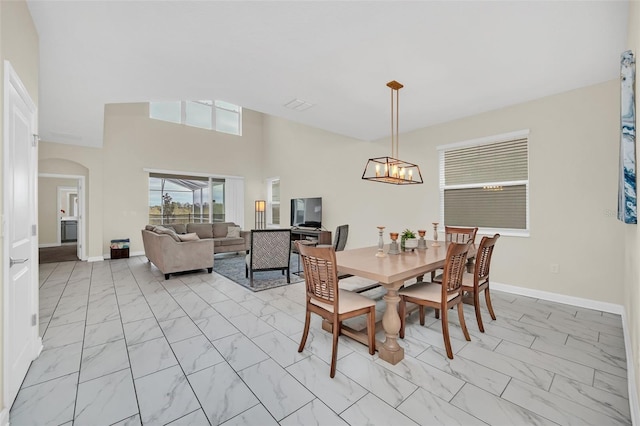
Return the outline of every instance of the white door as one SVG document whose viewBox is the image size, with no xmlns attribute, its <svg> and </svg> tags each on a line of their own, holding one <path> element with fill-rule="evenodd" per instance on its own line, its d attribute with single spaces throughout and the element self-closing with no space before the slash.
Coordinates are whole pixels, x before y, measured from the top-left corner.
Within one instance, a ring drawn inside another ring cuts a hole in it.
<svg viewBox="0 0 640 426">
<path fill-rule="evenodd" d="M 41 346 L 38 334 L 37 309 L 38 274 L 36 223 L 37 148 L 34 143 L 36 124 L 36 109 L 27 92 L 8 61 L 5 61 L 4 98 L 4 219 L 3 223 L 4 241 L 4 311 L 5 407 L 11 406 L 15 398 L 32 360 L 36 357 Z"/>
</svg>

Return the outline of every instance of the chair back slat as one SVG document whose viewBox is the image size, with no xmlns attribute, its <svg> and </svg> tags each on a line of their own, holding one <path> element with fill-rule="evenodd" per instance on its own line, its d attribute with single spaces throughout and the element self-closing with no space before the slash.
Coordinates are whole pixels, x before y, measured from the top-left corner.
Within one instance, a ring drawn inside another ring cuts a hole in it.
<svg viewBox="0 0 640 426">
<path fill-rule="evenodd" d="M 318 301 L 334 305 L 337 309 L 338 303 L 338 282 L 336 264 L 335 251 L 333 247 L 314 247 L 296 243 L 297 247 L 301 257 L 306 285 L 307 296 Z"/>
<path fill-rule="evenodd" d="M 444 270 L 442 285 L 443 291 L 443 295 L 461 291 L 462 280 L 466 267 L 467 254 L 472 243 L 472 239 L 464 243 L 450 243 L 448 246 Z"/>
<path fill-rule="evenodd" d="M 492 237 L 488 237 L 486 236 L 482 238 L 479 248 L 476 254 L 475 267 L 476 268 L 475 272 L 478 282 L 486 280 L 488 278 L 490 269 L 491 259 L 495 245 L 501 234 L 496 234 Z"/>
<path fill-rule="evenodd" d="M 457 227 L 445 226 L 445 239 L 447 242 L 462 243 L 466 243 L 470 240 L 475 243 L 475 239 L 478 228 Z"/>
</svg>

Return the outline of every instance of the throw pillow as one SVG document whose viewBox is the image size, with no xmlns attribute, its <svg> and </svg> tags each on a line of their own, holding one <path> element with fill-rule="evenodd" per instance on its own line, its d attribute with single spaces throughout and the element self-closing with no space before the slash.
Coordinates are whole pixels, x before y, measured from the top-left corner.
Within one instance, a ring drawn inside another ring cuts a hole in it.
<svg viewBox="0 0 640 426">
<path fill-rule="evenodd" d="M 145 230 L 152 231 L 155 229 L 155 225 L 146 225 L 145 228 Z"/>
<path fill-rule="evenodd" d="M 228 229 L 227 234 L 227 238 L 239 238 L 240 236 L 240 229 L 242 229 L 238 226 L 231 226 L 226 229 Z"/>
<path fill-rule="evenodd" d="M 172 237 L 176 242 L 180 242 L 180 240 L 178 236 L 174 230 L 173 229 L 169 229 L 162 226 L 156 226 L 155 230 L 154 231 L 159 234 L 166 234 Z"/>
<path fill-rule="evenodd" d="M 197 234 L 198 233 L 188 233 L 186 234 L 178 234 L 179 239 L 184 242 L 185 241 L 195 241 L 200 239 Z"/>
</svg>

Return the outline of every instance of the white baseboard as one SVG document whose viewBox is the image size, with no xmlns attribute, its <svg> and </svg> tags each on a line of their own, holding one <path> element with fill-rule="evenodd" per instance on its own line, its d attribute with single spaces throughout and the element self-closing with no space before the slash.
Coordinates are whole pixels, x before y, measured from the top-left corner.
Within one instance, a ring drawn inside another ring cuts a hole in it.
<svg viewBox="0 0 640 426">
<path fill-rule="evenodd" d="M 622 315 L 624 309 L 622 305 L 615 304 L 559 294 L 555 293 L 498 283 L 491 281 L 491 289 L 508 293 L 516 294 L 570 305 Z"/>
<path fill-rule="evenodd" d="M 632 424 L 640 424 L 640 405 L 638 397 L 638 391 L 636 382 L 631 339 L 628 326 L 629 325 L 626 311 L 622 305 L 563 295 L 544 291 L 525 288 L 491 282 L 491 288 L 498 291 L 526 296 L 560 303 L 617 314 L 621 315 L 622 321 L 627 369 L 628 392 Z"/>
<path fill-rule="evenodd" d="M 638 397 L 638 391 L 635 379 L 635 371 L 633 359 L 633 352 L 631 348 L 631 340 L 628 325 L 628 321 L 626 311 L 623 311 L 622 316 L 623 329 L 625 346 L 625 351 L 627 366 L 628 392 L 632 425 L 637 425 L 640 420 L 640 407 Z"/>
<path fill-rule="evenodd" d="M 61 244 L 55 243 L 45 243 L 43 244 L 39 244 L 38 248 L 44 248 L 57 247 L 61 247 Z"/>
<path fill-rule="evenodd" d="M 145 255 L 145 252 L 143 251 L 140 251 L 136 252 L 130 252 L 129 258 L 130 257 L 141 256 Z M 110 253 L 106 254 L 104 254 L 103 257 L 106 261 L 106 259 L 110 259 Z"/>
<path fill-rule="evenodd" d="M 93 257 L 88 257 L 87 260 L 88 262 L 92 262 L 103 261 L 105 260 L 103 256 L 97 256 Z"/>
</svg>

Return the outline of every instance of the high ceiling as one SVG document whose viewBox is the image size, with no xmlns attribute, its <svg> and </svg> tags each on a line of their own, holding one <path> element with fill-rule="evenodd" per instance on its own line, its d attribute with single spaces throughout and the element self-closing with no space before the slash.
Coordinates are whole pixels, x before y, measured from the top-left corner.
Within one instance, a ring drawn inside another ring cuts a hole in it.
<svg viewBox="0 0 640 426">
<path fill-rule="evenodd" d="M 413 1 L 339 1 L 252 2 L 238 1 L 29 1 L 29 7 L 40 38 L 39 132 L 43 140 L 80 145 L 102 146 L 104 104 L 151 101 L 216 99 L 362 140 L 373 140 L 390 135 L 390 93 L 385 83 L 395 79 L 406 86 L 400 92 L 400 132 L 407 131 L 618 78 L 620 53 L 626 48 L 628 1 Z M 314 105 L 305 111 L 294 111 L 283 106 L 296 98 Z"/>
</svg>

